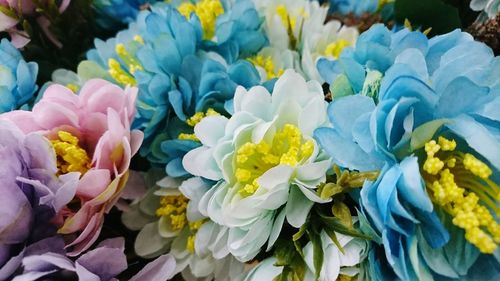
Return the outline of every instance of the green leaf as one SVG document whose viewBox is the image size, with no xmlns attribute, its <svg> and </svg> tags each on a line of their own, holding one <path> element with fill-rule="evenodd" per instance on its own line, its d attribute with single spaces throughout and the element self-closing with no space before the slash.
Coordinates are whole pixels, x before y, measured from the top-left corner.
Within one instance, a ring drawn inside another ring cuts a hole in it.
<svg viewBox="0 0 500 281">
<path fill-rule="evenodd" d="M 340 185 L 333 183 L 327 183 L 322 187 L 321 191 L 320 196 L 322 199 L 327 199 L 344 191 L 344 188 Z"/>
<path fill-rule="evenodd" d="M 305 233 L 305 232 L 307 228 L 307 223 L 303 224 L 300 228 L 299 231 L 292 236 L 292 240 L 295 241 L 299 240 Z"/>
<path fill-rule="evenodd" d="M 346 75 L 345 74 L 341 74 L 337 76 L 337 77 L 330 87 L 330 91 L 333 99 L 338 98 L 345 96 L 351 95 L 355 94 L 350 83 Z"/>
<path fill-rule="evenodd" d="M 316 280 L 318 280 L 321 272 L 321 270 L 323 263 L 324 255 L 322 247 L 321 237 L 319 233 L 314 233 L 308 230 L 307 232 L 312 243 L 313 247 L 313 262 L 315 270 L 315 276 Z"/>
<path fill-rule="evenodd" d="M 448 122 L 448 119 L 438 119 L 423 124 L 414 130 L 411 136 L 410 146 L 412 151 L 419 149 L 425 146 L 425 143 L 432 139 L 437 130 L 439 130 L 444 124 Z"/>
<path fill-rule="evenodd" d="M 411 23 L 413 27 L 419 27 L 423 29 L 432 28 L 430 35 L 433 36 L 439 34 L 443 34 L 462 27 L 459 14 L 458 9 L 450 5 L 444 3 L 440 0 L 395 0 L 394 11 L 396 22 L 403 23 L 407 18 Z"/>
<path fill-rule="evenodd" d="M 332 206 L 332 211 L 333 215 L 340 219 L 341 222 L 346 226 L 350 228 L 352 228 L 352 217 L 349 209 L 347 205 L 341 201 L 336 201 Z"/>
<path fill-rule="evenodd" d="M 342 246 L 338 240 L 336 236 L 336 233 L 330 229 L 326 228 L 327 229 L 324 229 L 327 234 L 337 247 L 341 252 L 343 254 L 345 254 L 345 252 Z"/>
<path fill-rule="evenodd" d="M 15 19 L 18 19 L 17 14 L 16 16 L 15 10 L 8 8 L 4 6 L 0 5 L 0 13 L 2 13 L 7 16 Z"/>
<path fill-rule="evenodd" d="M 318 216 L 322 223 L 324 228 L 328 228 L 329 229 L 337 232 L 343 234 L 368 240 L 371 240 L 371 237 L 364 234 L 353 228 L 349 228 L 344 225 L 340 219 L 333 217 L 326 216 L 318 212 Z"/>
</svg>

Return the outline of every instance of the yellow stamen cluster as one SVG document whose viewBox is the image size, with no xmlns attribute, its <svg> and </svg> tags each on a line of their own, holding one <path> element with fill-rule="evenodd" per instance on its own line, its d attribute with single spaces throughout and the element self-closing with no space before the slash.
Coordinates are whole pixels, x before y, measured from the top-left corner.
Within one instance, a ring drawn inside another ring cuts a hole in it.
<svg viewBox="0 0 500 281">
<path fill-rule="evenodd" d="M 344 48 L 349 46 L 351 45 L 350 42 L 344 39 L 340 39 L 333 42 L 328 45 L 327 46 L 324 53 L 326 56 L 330 56 L 336 58 L 338 58 Z"/>
<path fill-rule="evenodd" d="M 80 88 L 76 85 L 72 83 L 69 83 L 65 86 L 69 89 L 74 93 L 77 93 L 79 89 Z"/>
<path fill-rule="evenodd" d="M 307 159 L 311 156 L 314 150 L 314 144 L 312 140 L 304 140 L 298 127 L 291 124 L 285 124 L 282 130 L 278 131 L 275 135 L 271 144 L 263 140 L 257 144 L 248 142 L 239 147 L 235 156 L 236 166 L 235 178 L 242 188 L 239 191 L 242 196 L 248 196 L 256 192 L 259 186 L 257 181 L 260 176 L 270 169 L 278 165 L 283 165 L 294 166 Z"/>
<path fill-rule="evenodd" d="M 203 39 L 209 40 L 213 38 L 215 34 L 216 22 L 217 17 L 224 13 L 224 9 L 222 3 L 218 0 L 202 0 L 195 4 L 193 4 L 188 2 L 180 4 L 177 9 L 180 13 L 188 19 L 189 19 L 193 12 L 197 15 L 201 23 L 203 31 Z"/>
<path fill-rule="evenodd" d="M 186 122 L 189 126 L 193 127 L 197 124 L 204 118 L 210 116 L 216 116 L 220 115 L 218 112 L 211 108 L 209 108 L 205 113 L 203 112 L 197 112 L 191 117 L 186 120 Z M 178 135 L 178 139 L 182 140 L 186 140 L 199 141 L 199 140 L 194 133 L 181 133 Z"/>
<path fill-rule="evenodd" d="M 173 230 L 178 231 L 182 230 L 186 226 L 187 222 L 186 211 L 188 200 L 187 198 L 181 195 L 176 196 L 163 196 L 160 200 L 160 207 L 156 211 L 156 216 L 168 216 Z"/>
<path fill-rule="evenodd" d="M 59 139 L 52 140 L 50 141 L 52 145 L 57 156 L 57 160 L 58 174 L 63 174 L 71 172 L 80 172 L 83 176 L 91 167 L 91 163 L 90 159 L 85 150 L 79 146 L 79 139 L 70 133 L 65 131 L 59 131 L 57 135 Z"/>
<path fill-rule="evenodd" d="M 108 59 L 108 71 L 112 78 L 116 81 L 125 86 L 130 85 L 135 86 L 137 83 L 133 76 L 135 72 L 139 70 L 143 70 L 143 68 L 139 61 L 131 54 L 127 50 L 124 44 L 120 43 L 115 46 L 115 51 L 119 57 L 127 67 L 127 70 L 124 70 L 121 65 L 120 62 L 113 58 Z M 138 35 L 134 35 L 133 41 L 140 44 L 144 44 L 144 41 L 142 37 Z"/>
<path fill-rule="evenodd" d="M 188 237 L 186 245 L 186 248 L 189 253 L 194 254 L 195 250 L 195 239 L 197 231 L 201 228 L 200 227 L 207 221 L 204 219 L 193 222 L 190 222 L 189 225 L 189 229 L 191 233 L 192 234 Z"/>
<path fill-rule="evenodd" d="M 276 71 L 275 70 L 274 61 L 273 63 L 272 57 L 269 56 L 265 57 L 262 55 L 257 55 L 253 57 L 248 59 L 250 62 L 256 66 L 260 66 L 261 67 L 266 71 L 267 77 L 268 80 L 279 77 L 284 73 L 284 70 L 281 68 Z"/>
<path fill-rule="evenodd" d="M 350 276 L 342 274 L 340 274 L 337 279 L 337 281 L 347 281 L 358 280 L 357 275 L 355 276 Z"/>
<path fill-rule="evenodd" d="M 500 187 L 488 179 L 492 172 L 488 165 L 468 153 L 464 154 L 455 150 L 456 142 L 439 136 L 438 142 L 432 140 L 425 144 L 427 158 L 423 166 L 425 181 L 432 194 L 432 200 L 453 217 L 452 223 L 465 230 L 465 238 L 483 253 L 493 253 L 500 242 L 500 226 L 488 209 L 483 204 L 489 207 L 494 213 L 498 214 L 498 207 L 495 201 L 499 198 Z"/>
<path fill-rule="evenodd" d="M 276 7 L 276 12 L 279 17 L 280 17 L 282 22 L 284 26 L 288 29 L 288 28 L 295 29 L 296 23 L 297 18 L 289 16 L 289 13 L 285 5 L 281 4 Z"/>
</svg>

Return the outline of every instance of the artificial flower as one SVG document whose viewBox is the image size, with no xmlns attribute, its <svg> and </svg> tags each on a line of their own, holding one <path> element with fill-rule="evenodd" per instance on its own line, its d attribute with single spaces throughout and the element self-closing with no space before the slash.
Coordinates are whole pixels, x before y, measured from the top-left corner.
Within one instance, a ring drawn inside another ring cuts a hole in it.
<svg viewBox="0 0 500 281">
<path fill-rule="evenodd" d="M 164 174 L 156 170 L 152 170 L 147 173 L 145 178 L 146 184 L 152 186 L 145 195 L 132 203 L 129 210 L 123 213 L 122 220 L 126 226 L 133 230 L 140 230 L 135 242 L 135 252 L 143 257 L 150 258 L 168 252 L 176 259 L 174 274 L 180 273 L 188 280 L 195 278 L 215 278 L 219 280 L 232 280 L 243 271 L 243 264 L 237 261 L 232 257 L 227 255 L 228 251 L 222 256 L 215 254 L 206 247 L 213 247 L 214 243 L 206 243 L 206 239 L 211 237 L 207 231 L 205 223 L 211 226 L 212 222 L 208 221 L 197 209 L 198 202 L 210 186 L 199 178 L 192 178 L 182 182 L 177 179 L 169 177 L 160 177 Z M 179 190 L 183 190 L 188 197 L 184 196 Z M 203 226 L 203 233 L 198 233 Z"/>
<path fill-rule="evenodd" d="M 298 72 L 304 75 L 307 79 L 316 80 L 323 82 L 315 66 L 317 58 L 322 57 L 336 58 L 344 47 L 355 44 L 358 33 L 356 29 L 342 26 L 340 22 L 334 21 L 325 22 L 328 10 L 328 8 L 320 6 L 316 1 L 311 2 L 306 0 L 296 1 L 283 0 L 277 1 L 266 1 L 254 0 L 255 4 L 260 14 L 264 17 L 265 21 L 263 25 L 270 42 L 270 47 L 276 50 L 259 53 L 257 57 L 251 60 L 255 64 L 265 68 L 266 74 L 270 79 L 280 75 L 279 67 L 276 71 L 273 66 L 275 64 L 280 64 L 280 57 L 272 54 L 284 52 L 292 52 L 293 63 L 286 61 L 285 67 L 293 67 Z M 259 63 L 259 56 L 263 57 L 260 60 L 266 63 Z"/>
<path fill-rule="evenodd" d="M 0 168 L 0 176 L 2 191 L 0 202 L 2 217 L 0 225 L 0 235 L 2 239 L 0 243 L 0 279 L 4 280 L 9 278 L 19 267 L 23 258 L 29 251 L 30 245 L 45 238 L 55 235 L 56 227 L 52 222 L 58 212 L 68 203 L 72 200 L 77 188 L 79 174 L 74 172 L 63 175 L 57 176 L 56 156 L 48 140 L 39 134 L 31 133 L 26 135 L 10 121 L 2 120 L 0 124 L 0 155 L 2 159 L 2 164 Z"/>
<path fill-rule="evenodd" d="M 38 70 L 38 65 L 34 62 L 26 62 L 19 51 L 6 39 L 2 39 L 0 43 L 0 113 L 17 109 L 29 102 L 32 98 L 37 89 L 36 81 Z"/>
<path fill-rule="evenodd" d="M 254 257 L 269 239 L 269 248 L 274 244 L 285 218 L 293 227 L 299 227 L 303 224 L 314 201 L 326 202 L 315 195 L 314 191 L 317 185 L 325 180 L 325 172 L 330 166 L 330 160 L 324 156 L 311 135 L 314 129 L 325 124 L 326 107 L 321 86 L 315 81 L 306 82 L 301 76 L 292 70 L 288 70 L 276 83 L 272 96 L 265 88 L 259 86 L 251 88 L 248 92 L 242 87 L 237 88 L 234 100 L 234 115 L 229 119 L 223 116 L 211 116 L 203 118 L 194 128 L 195 135 L 203 145 L 188 152 L 183 159 L 184 168 L 193 175 L 219 182 L 204 194 L 199 206 L 201 213 L 218 224 L 229 228 L 227 245 L 231 254 L 241 261 L 247 261 Z M 286 208 L 278 209 L 286 204 Z"/>
<path fill-rule="evenodd" d="M 36 132 L 44 135 L 49 139 L 57 156 L 57 173 L 63 175 L 72 172 L 80 172 L 80 178 L 72 206 L 63 209 L 60 213 L 62 218 L 59 233 L 73 236 L 68 245 L 71 249 L 70 253 L 76 255 L 89 248 L 97 239 L 101 229 L 105 213 L 109 211 L 118 199 L 127 179 L 130 160 L 139 148 L 143 136 L 141 131 L 130 131 L 130 124 L 135 113 L 135 100 L 138 90 L 134 88 L 122 89 L 106 81 L 97 79 L 88 81 L 76 96 L 71 90 L 60 85 L 53 85 L 48 88 L 39 102 L 34 106 L 32 111 L 14 111 L 4 114 L 3 118 L 12 120 L 25 132 Z"/>
<path fill-rule="evenodd" d="M 441 278 L 456 278 L 475 274 L 475 270 L 469 270 L 479 257 L 479 252 L 492 253 L 496 248 L 498 226 L 493 215 L 485 207 L 494 208 L 485 190 L 498 188 L 496 181 L 499 162 L 494 156 L 498 147 L 498 131 L 490 126 L 499 120 L 492 112 L 490 106 L 499 100 L 498 87 L 500 80 L 491 76 L 498 63 L 491 50 L 483 44 L 474 41 L 470 35 L 456 31 L 429 40 L 420 34 L 403 31 L 390 35 L 377 26 L 361 36 L 355 50 L 346 50 L 337 65 L 340 69 L 333 82 L 338 95 L 330 106 L 329 116 L 334 128 L 322 128 L 315 132 L 316 138 L 339 165 L 356 170 L 381 169 L 379 178 L 374 182 L 367 181 L 362 189 L 360 202 L 362 213 L 367 216 L 374 231 L 377 243 L 383 244 L 386 259 L 371 260 L 379 280 L 395 276 L 404 280 Z M 445 254 L 450 251 L 465 251 L 465 256 Z M 475 223 L 467 224 L 480 216 L 482 231 Z M 377 44 L 372 42 L 367 38 L 377 38 Z M 365 47 L 369 42 L 371 51 Z M 359 154 L 365 161 L 360 161 Z"/>
<path fill-rule="evenodd" d="M 472 0 L 469 5 L 472 10 L 477 11 L 484 11 L 490 19 L 495 17 L 500 11 L 500 1 L 498 0 Z"/>
<path fill-rule="evenodd" d="M 93 1 L 93 8 L 95 9 L 97 16 L 96 21 L 99 26 L 106 29 L 113 29 L 132 22 L 137 18 L 137 16 L 142 9 L 146 8 L 153 3 L 158 2 L 158 0 L 114 0 L 108 1 L 102 0 Z"/>
<path fill-rule="evenodd" d="M 49 29 L 50 22 L 46 16 L 39 12 L 45 9 L 58 14 L 63 13 L 70 4 L 71 0 L 61 0 L 59 6 L 53 2 L 47 1 L 40 1 L 35 3 L 31 0 L 23 0 L 19 1 L 11 0 L 1 0 L 0 3 L 1 10 L 0 11 L 0 32 L 8 32 L 11 38 L 12 44 L 17 48 L 21 48 L 30 42 L 29 34 L 24 30 L 17 29 L 17 26 L 21 20 L 27 17 L 31 17 L 36 18 L 36 20 L 46 35 L 49 40 L 53 42 L 56 46 L 61 47 L 61 43 L 55 38 Z M 23 21 L 23 25 L 27 22 Z"/>
</svg>

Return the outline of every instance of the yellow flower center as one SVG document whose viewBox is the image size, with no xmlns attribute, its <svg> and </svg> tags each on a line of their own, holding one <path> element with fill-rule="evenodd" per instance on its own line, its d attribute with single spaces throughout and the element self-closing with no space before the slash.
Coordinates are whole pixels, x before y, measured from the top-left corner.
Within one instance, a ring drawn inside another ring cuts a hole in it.
<svg viewBox="0 0 500 281">
<path fill-rule="evenodd" d="M 307 159 L 311 156 L 314 150 L 314 144 L 312 140 L 306 140 L 303 138 L 299 128 L 291 124 L 286 124 L 282 129 L 276 133 L 271 143 L 264 141 L 257 143 L 248 142 L 239 147 L 235 156 L 236 166 L 235 176 L 237 181 L 241 186 L 239 191 L 242 196 L 249 196 L 256 192 L 259 186 L 257 181 L 260 176 L 270 169 L 281 164 L 284 165 L 294 166 Z"/>
<path fill-rule="evenodd" d="M 79 144 L 79 139 L 70 133 L 65 131 L 58 131 L 58 139 L 52 140 L 50 141 L 52 145 L 57 156 L 57 160 L 58 174 L 63 174 L 71 172 L 80 172 L 83 176 L 91 167 L 91 162 L 88 156 L 86 151 Z"/>
<path fill-rule="evenodd" d="M 201 23 L 203 31 L 203 39 L 209 40 L 213 38 L 215 34 L 216 24 L 216 18 L 224 13 L 224 9 L 222 3 L 218 0 L 202 0 L 195 4 L 187 2 L 182 4 L 177 8 L 180 13 L 188 19 L 189 19 L 193 12 L 197 15 Z"/>
<path fill-rule="evenodd" d="M 156 211 L 156 216 L 166 216 L 170 219 L 171 225 L 173 230 L 178 231 L 183 229 L 187 225 L 186 211 L 188 199 L 182 195 L 175 196 L 163 196 L 160 200 L 160 207 Z"/>
<path fill-rule="evenodd" d="M 67 85 L 66 83 L 66 87 L 72 91 L 72 92 L 77 93 L 79 89 L 78 85 L 76 85 L 72 83 L 68 83 Z"/>
<path fill-rule="evenodd" d="M 469 153 L 456 152 L 456 142 L 439 136 L 438 141 L 432 140 L 425 144 L 426 159 L 423 165 L 423 174 L 427 187 L 431 192 L 431 197 L 434 203 L 440 206 L 453 217 L 452 223 L 465 230 L 465 238 L 483 253 L 493 253 L 500 242 L 500 226 L 494 216 L 498 218 L 499 210 L 497 203 L 500 198 L 500 187 L 488 178 L 493 173 L 488 165 Z M 490 210 L 494 212 L 493 216 Z"/>
<path fill-rule="evenodd" d="M 210 116 L 214 116 L 221 115 L 213 109 L 209 108 L 206 112 L 197 112 L 192 116 L 188 119 L 187 118 L 186 122 L 189 126 L 193 127 L 197 124 L 204 118 Z M 178 139 L 182 140 L 186 140 L 199 141 L 199 140 L 194 133 L 181 133 L 178 135 Z"/>
<path fill-rule="evenodd" d="M 186 248 L 189 253 L 194 254 L 195 250 L 195 240 L 196 234 L 197 232 L 200 228 L 206 221 L 206 219 L 202 219 L 194 222 L 190 222 L 189 225 L 189 229 L 191 234 L 188 237 L 186 245 Z"/>
<path fill-rule="evenodd" d="M 257 55 L 248 59 L 250 62 L 256 66 L 260 66 L 261 67 L 266 71 L 267 77 L 268 80 L 279 77 L 284 73 L 284 70 L 281 68 L 276 71 L 275 70 L 275 66 L 272 57 L 269 56 L 265 57 L 262 55 Z"/>
<path fill-rule="evenodd" d="M 336 41 L 329 44 L 326 48 L 324 54 L 331 57 L 338 58 L 344 48 L 350 46 L 350 42 L 344 39 L 340 39 Z"/>
<path fill-rule="evenodd" d="M 139 70 L 143 70 L 143 68 L 139 61 L 131 54 L 127 50 L 124 44 L 120 43 L 115 46 L 115 51 L 120 58 L 127 67 L 129 69 L 124 70 L 121 65 L 117 60 L 112 58 L 108 59 L 108 72 L 114 80 L 121 84 L 125 86 L 130 85 L 135 86 L 137 83 L 133 76 L 135 72 Z M 142 37 L 136 34 L 133 39 L 133 44 L 144 44 L 144 41 Z"/>
</svg>

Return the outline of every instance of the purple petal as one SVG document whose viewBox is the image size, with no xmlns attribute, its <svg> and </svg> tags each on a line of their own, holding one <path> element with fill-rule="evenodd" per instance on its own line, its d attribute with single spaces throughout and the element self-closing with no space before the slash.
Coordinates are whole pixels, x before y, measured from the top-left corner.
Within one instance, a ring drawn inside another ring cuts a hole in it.
<svg viewBox="0 0 500 281">
<path fill-rule="evenodd" d="M 163 280 L 167 280 L 173 277 L 174 270 L 176 265 L 175 258 L 169 254 L 163 255 L 157 258 L 153 261 L 149 263 L 138 273 L 129 280 L 131 281 L 146 281 Z"/>
</svg>

